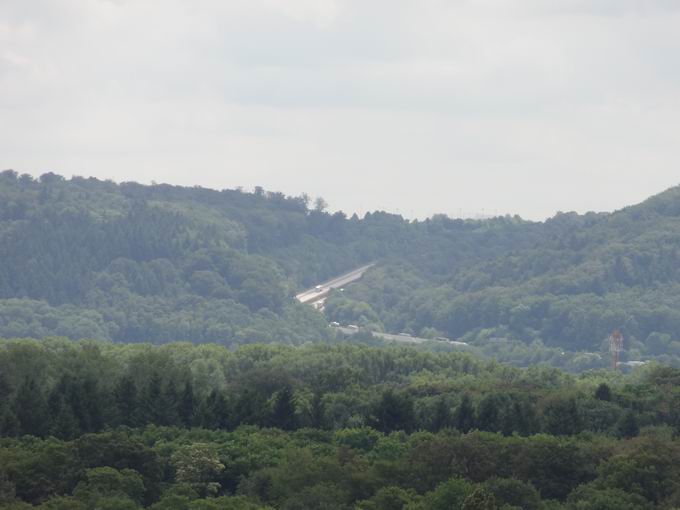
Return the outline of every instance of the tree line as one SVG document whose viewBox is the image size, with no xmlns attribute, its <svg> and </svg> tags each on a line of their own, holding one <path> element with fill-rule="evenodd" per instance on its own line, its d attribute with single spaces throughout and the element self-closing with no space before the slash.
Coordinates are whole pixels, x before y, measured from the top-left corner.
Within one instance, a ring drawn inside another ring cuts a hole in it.
<svg viewBox="0 0 680 510">
<path fill-rule="evenodd" d="M 279 345 L 250 345 L 232 351 L 217 345 L 168 344 L 163 346 L 44 339 L 0 341 L 0 500 L 5 508 L 21 509 L 25 503 L 43 508 L 111 509 L 300 508 L 360 509 L 543 508 L 671 508 L 680 495 L 678 483 L 680 416 L 680 372 L 669 367 L 649 366 L 627 375 L 603 370 L 571 375 L 549 367 L 518 369 L 458 353 L 432 353 L 405 348 L 369 348 L 361 345 L 288 347 Z"/>
</svg>

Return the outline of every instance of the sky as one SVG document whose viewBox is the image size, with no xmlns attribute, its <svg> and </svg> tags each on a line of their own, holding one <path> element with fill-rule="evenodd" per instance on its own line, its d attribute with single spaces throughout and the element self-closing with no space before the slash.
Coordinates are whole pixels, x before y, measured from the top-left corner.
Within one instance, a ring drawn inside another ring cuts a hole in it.
<svg viewBox="0 0 680 510">
<path fill-rule="evenodd" d="M 680 0 L 0 0 L 0 167 L 37 176 L 48 171 L 122 181 L 159 182 L 216 188 L 261 187 L 290 195 L 323 196 L 332 208 L 352 212 L 383 209 L 416 219 L 439 213 L 460 216 L 514 214 L 540 220 L 560 211 L 606 211 L 624 207 L 680 183 Z"/>
</svg>

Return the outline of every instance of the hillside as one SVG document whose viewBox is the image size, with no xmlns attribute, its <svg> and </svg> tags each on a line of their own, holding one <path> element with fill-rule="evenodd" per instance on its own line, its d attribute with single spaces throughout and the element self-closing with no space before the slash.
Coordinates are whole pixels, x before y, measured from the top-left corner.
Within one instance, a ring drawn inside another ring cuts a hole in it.
<svg viewBox="0 0 680 510">
<path fill-rule="evenodd" d="M 674 364 L 680 360 L 680 189 L 674 188 L 641 204 L 610 214 L 558 214 L 542 224 L 508 216 L 484 221 L 455 220 L 439 215 L 424 221 L 408 221 L 399 216 L 377 211 L 362 218 L 326 213 L 321 202 L 312 207 L 308 196 L 290 197 L 258 188 L 253 192 L 113 182 L 77 177 L 68 180 L 51 173 L 36 179 L 7 170 L 0 174 L 0 337 L 42 337 L 50 335 L 130 342 L 214 342 L 230 345 L 260 341 L 292 343 L 329 340 L 328 320 L 360 324 L 387 331 L 465 339 L 489 354 L 521 364 L 542 361 L 560 364 L 562 349 L 581 368 L 606 365 L 603 342 L 614 327 L 625 332 L 627 359 L 657 358 Z M 329 298 L 326 318 L 294 301 L 295 291 L 373 259 L 380 263 L 360 282 Z"/>
</svg>

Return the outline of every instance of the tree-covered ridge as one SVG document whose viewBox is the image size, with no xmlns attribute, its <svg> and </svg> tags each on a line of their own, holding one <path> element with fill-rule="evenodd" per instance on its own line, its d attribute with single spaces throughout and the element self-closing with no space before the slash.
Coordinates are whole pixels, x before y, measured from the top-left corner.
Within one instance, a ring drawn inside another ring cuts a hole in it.
<svg viewBox="0 0 680 510">
<path fill-rule="evenodd" d="M 522 365 L 540 360 L 573 369 L 607 366 L 606 339 L 612 329 L 621 329 L 626 339 L 623 360 L 655 360 L 680 365 L 680 188 L 673 188 L 641 204 L 610 214 L 560 214 L 540 224 L 506 216 L 477 222 L 436 216 L 424 221 L 411 221 L 380 211 L 360 217 L 325 212 L 323 201 L 313 206 L 308 196 L 290 197 L 258 188 L 253 192 L 109 182 L 78 177 L 67 180 L 51 173 L 36 179 L 9 171 L 0 174 L 0 335 L 39 338 L 51 335 L 133 342 L 206 341 L 234 345 L 258 341 L 294 343 L 329 339 L 330 334 L 321 316 L 294 302 L 295 291 L 372 260 L 379 263 L 360 282 L 329 298 L 325 320 L 357 324 L 373 329 L 463 339 L 490 355 Z"/>
<path fill-rule="evenodd" d="M 164 185 L 145 186 L 134 183 L 117 183 L 77 177 L 68 180 L 51 173 L 36 179 L 7 170 L 0 177 L 0 335 L 40 337 L 51 334 L 132 342 L 142 341 L 165 342 L 174 340 L 209 341 L 231 344 L 276 340 L 291 343 L 327 338 L 327 330 L 319 317 L 293 300 L 294 291 L 363 263 L 397 253 L 410 254 L 418 260 L 422 246 L 443 242 L 398 216 L 378 212 L 362 219 L 324 212 L 322 200 L 312 207 L 307 196 L 291 197 L 257 188 L 252 194 L 236 190 L 213 190 Z M 478 258 L 489 250 L 476 250 Z M 452 241 L 444 240 L 445 247 L 451 247 Z M 471 227 L 463 225 L 462 236 Z"/>
<path fill-rule="evenodd" d="M 0 491 L 0 508 L 23 509 L 28 502 L 42 509 L 206 509 L 241 508 L 404 510 L 490 508 L 577 509 L 672 508 L 680 502 L 680 371 L 651 365 L 629 375 L 603 371 L 572 375 L 550 368 L 518 369 L 456 353 L 429 353 L 408 349 L 313 345 L 297 348 L 275 345 L 251 345 L 231 351 L 219 345 L 121 345 L 53 339 L 44 341 L 12 340 L 0 342 Z"/>
</svg>

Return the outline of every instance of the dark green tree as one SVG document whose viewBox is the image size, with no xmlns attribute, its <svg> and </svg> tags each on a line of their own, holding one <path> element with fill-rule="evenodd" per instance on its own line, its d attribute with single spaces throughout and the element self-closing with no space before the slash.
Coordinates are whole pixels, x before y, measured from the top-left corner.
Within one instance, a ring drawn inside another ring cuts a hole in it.
<svg viewBox="0 0 680 510">
<path fill-rule="evenodd" d="M 173 380 L 170 379 L 163 390 L 162 395 L 161 402 L 163 406 L 163 411 L 160 422 L 161 425 L 170 426 L 175 426 L 180 425 L 179 410 L 180 397 L 179 397 L 176 386 Z"/>
<path fill-rule="evenodd" d="M 48 404 L 50 416 L 50 420 L 49 433 L 54 436 L 61 439 L 68 440 L 74 439 L 80 435 L 81 431 L 79 423 L 73 413 L 72 408 L 63 395 L 54 389 L 48 400 Z"/>
<path fill-rule="evenodd" d="M 131 377 L 125 375 L 119 379 L 114 391 L 114 398 L 117 414 L 117 419 L 120 424 L 132 427 L 136 426 L 139 422 L 138 395 L 136 384 Z"/>
<path fill-rule="evenodd" d="M 195 397 L 192 384 L 190 380 L 187 380 L 181 395 L 178 407 L 178 413 L 181 423 L 186 427 L 191 427 L 194 421 L 195 405 Z"/>
<path fill-rule="evenodd" d="M 631 410 L 627 410 L 623 415 L 617 424 L 616 429 L 617 436 L 626 439 L 638 436 L 639 432 L 639 427 L 635 413 Z"/>
<path fill-rule="evenodd" d="M 583 428 L 582 420 L 574 397 L 555 397 L 547 405 L 544 411 L 545 430 L 549 433 L 555 435 L 563 435 L 565 436 L 578 434 Z"/>
<path fill-rule="evenodd" d="M 388 432 L 400 430 L 408 432 L 414 429 L 416 420 L 415 419 L 414 403 L 410 396 L 403 394 L 399 394 L 390 389 L 384 392 L 380 400 L 374 407 L 373 412 L 375 428 L 383 432 Z"/>
<path fill-rule="evenodd" d="M 20 426 L 21 433 L 42 437 L 48 433 L 49 427 L 49 416 L 47 402 L 35 379 L 28 376 L 20 386 L 15 397 L 13 409 Z"/>
<path fill-rule="evenodd" d="M 470 398 L 466 393 L 462 398 L 460 404 L 456 410 L 455 415 L 455 427 L 462 432 L 466 433 L 473 429 L 475 425 L 474 409 Z"/>
<path fill-rule="evenodd" d="M 477 426 L 480 430 L 496 432 L 501 430 L 501 425 L 499 403 L 498 397 L 494 394 L 488 394 L 482 398 L 478 406 L 477 419 Z"/>
<path fill-rule="evenodd" d="M 142 394 L 139 405 L 141 422 L 162 425 L 165 419 L 166 413 L 164 402 L 161 378 L 158 373 L 153 373 L 150 378 Z"/>
<path fill-rule="evenodd" d="M 297 424 L 296 410 L 293 391 L 289 385 L 285 385 L 282 389 L 278 391 L 275 397 L 271 413 L 271 422 L 272 426 L 285 430 L 292 430 L 296 428 Z"/>
<path fill-rule="evenodd" d="M 313 396 L 311 404 L 310 415 L 310 425 L 314 428 L 323 429 L 327 428 L 327 421 L 325 415 L 325 405 L 323 399 L 323 395 L 320 391 L 316 391 Z"/>
<path fill-rule="evenodd" d="M 452 420 L 451 411 L 447 401 L 443 396 L 437 399 L 430 422 L 430 431 L 436 432 L 444 428 L 452 426 Z"/>
<path fill-rule="evenodd" d="M 598 400 L 607 401 L 611 401 L 612 395 L 610 387 L 605 383 L 601 383 L 597 388 L 594 395 Z"/>
</svg>

